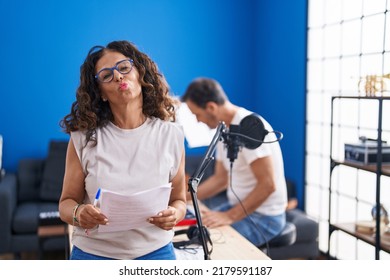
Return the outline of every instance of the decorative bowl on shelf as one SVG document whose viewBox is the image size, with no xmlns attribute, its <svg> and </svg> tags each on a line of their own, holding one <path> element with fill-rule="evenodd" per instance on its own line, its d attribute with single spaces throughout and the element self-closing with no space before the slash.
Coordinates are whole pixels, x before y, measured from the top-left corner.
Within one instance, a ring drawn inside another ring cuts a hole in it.
<svg viewBox="0 0 390 280">
<path fill-rule="evenodd" d="M 381 203 L 380 205 L 380 218 L 381 222 L 382 222 L 387 226 L 389 224 L 389 220 L 388 213 L 384 206 Z M 377 210 L 376 206 L 374 206 L 371 211 L 372 218 L 375 220 L 376 218 L 376 210 Z"/>
</svg>

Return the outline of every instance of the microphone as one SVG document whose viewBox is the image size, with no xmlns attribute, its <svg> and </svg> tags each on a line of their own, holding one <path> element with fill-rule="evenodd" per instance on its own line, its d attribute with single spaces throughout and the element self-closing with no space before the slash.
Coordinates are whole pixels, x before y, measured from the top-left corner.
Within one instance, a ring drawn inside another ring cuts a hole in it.
<svg viewBox="0 0 390 280">
<path fill-rule="evenodd" d="M 225 123 L 221 121 L 218 126 L 215 134 L 211 142 L 201 163 L 195 171 L 188 181 L 188 186 L 194 206 L 196 221 L 199 228 L 203 230 L 198 230 L 199 234 L 199 240 L 202 245 L 206 260 L 210 259 L 210 252 L 208 249 L 207 241 L 210 241 L 209 237 L 205 231 L 202 222 L 196 195 L 198 185 L 202 178 L 205 170 L 209 164 L 214 159 L 213 154 L 219 141 L 223 140 L 228 148 L 228 156 L 232 164 L 236 158 L 240 147 L 243 146 L 253 150 L 258 147 L 263 143 L 270 143 L 281 140 L 283 135 L 281 132 L 273 132 L 280 134 L 280 137 L 274 141 L 268 142 L 264 142 L 264 137 L 270 132 L 265 129 L 260 117 L 255 114 L 252 114 L 242 119 L 239 125 L 230 125 L 230 131 L 227 130 Z M 192 243 L 194 241 L 192 237 L 189 237 Z"/>
<path fill-rule="evenodd" d="M 232 164 L 236 158 L 241 147 L 244 147 L 250 149 L 254 149 L 258 148 L 261 144 L 266 143 L 271 143 L 279 141 L 283 138 L 283 133 L 276 131 L 271 132 L 280 135 L 275 141 L 265 142 L 264 141 L 265 136 L 270 132 L 266 130 L 264 124 L 261 119 L 257 114 L 253 113 L 254 114 L 249 115 L 242 119 L 239 125 L 230 125 L 229 131 L 224 130 L 222 133 L 222 138 L 224 142 L 227 147 L 227 156 Z"/>
<path fill-rule="evenodd" d="M 233 162 L 237 157 L 239 149 L 241 145 L 240 139 L 240 125 L 230 125 L 229 130 L 229 131 L 222 135 L 224 142 L 227 147 L 227 156 L 230 160 L 230 162 Z"/>
</svg>

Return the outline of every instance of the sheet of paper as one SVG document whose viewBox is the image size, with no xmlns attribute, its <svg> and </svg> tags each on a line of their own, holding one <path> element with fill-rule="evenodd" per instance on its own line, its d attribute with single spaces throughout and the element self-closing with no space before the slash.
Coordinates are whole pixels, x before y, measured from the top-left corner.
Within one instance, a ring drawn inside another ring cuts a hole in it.
<svg viewBox="0 0 390 280">
<path fill-rule="evenodd" d="M 206 124 L 197 121 L 196 116 L 191 112 L 186 103 L 182 103 L 177 111 L 177 122 L 183 126 L 184 133 L 189 147 L 192 148 L 208 146 L 213 138 L 213 137 L 217 129 L 210 129 Z"/>
<path fill-rule="evenodd" d="M 136 193 L 132 195 L 126 196 L 102 189 L 100 205 L 101 212 L 105 214 L 109 221 L 109 225 L 100 225 L 97 230 L 100 232 L 108 232 L 123 231 L 147 226 L 151 224 L 147 220 L 147 219 L 168 207 L 168 205 L 171 189 L 171 183 L 153 188 L 152 189 Z"/>
</svg>

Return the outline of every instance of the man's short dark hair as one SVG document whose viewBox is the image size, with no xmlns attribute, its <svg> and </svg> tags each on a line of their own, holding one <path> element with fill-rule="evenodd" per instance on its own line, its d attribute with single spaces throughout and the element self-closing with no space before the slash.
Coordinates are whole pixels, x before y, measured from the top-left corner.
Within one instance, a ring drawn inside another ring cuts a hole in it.
<svg viewBox="0 0 390 280">
<path fill-rule="evenodd" d="M 216 80 L 208 78 L 197 78 L 190 83 L 181 99 L 182 102 L 191 101 L 199 107 L 205 109 L 208 102 L 214 102 L 219 105 L 223 105 L 228 99 L 221 85 Z"/>
</svg>

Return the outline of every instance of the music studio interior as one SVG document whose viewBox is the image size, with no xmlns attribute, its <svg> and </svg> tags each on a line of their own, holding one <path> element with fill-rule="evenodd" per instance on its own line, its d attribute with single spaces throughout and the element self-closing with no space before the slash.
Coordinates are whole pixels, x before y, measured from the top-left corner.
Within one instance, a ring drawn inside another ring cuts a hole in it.
<svg viewBox="0 0 390 280">
<path fill-rule="evenodd" d="M 3 43 L 0 48 L 2 54 L 0 119 L 0 259 L 67 259 L 71 249 L 71 229 L 58 218 L 58 202 L 62 186 L 68 137 L 60 128 L 59 122 L 68 112 L 78 87 L 80 66 L 90 45 L 103 45 L 112 40 L 121 39 L 133 42 L 156 62 L 168 82 L 172 94 L 180 97 L 195 77 L 213 77 L 221 83 L 231 102 L 263 116 L 283 135 L 279 142 L 283 155 L 288 198 L 286 210 L 286 228 L 265 247 L 257 248 L 230 227 L 202 232 L 192 230 L 198 222 L 193 206 L 188 206 L 192 213 L 176 230 L 181 244 L 194 245 L 194 256 L 178 253 L 183 259 L 206 258 L 203 249 L 212 243 L 211 259 L 226 258 L 288 260 L 390 260 L 390 228 L 388 214 L 390 207 L 390 31 L 390 1 L 374 0 L 339 1 L 325 0 L 268 1 L 212 0 L 167 1 L 113 0 L 108 6 L 98 2 L 92 10 L 88 1 L 68 1 L 55 4 L 39 0 L 24 3 L 22 7 L 11 1 L 1 3 L 0 24 L 7 27 L 0 34 Z M 207 155 L 218 131 L 200 124 L 184 104 L 179 109 L 179 120 L 185 132 L 186 173 L 190 177 L 196 173 Z M 202 181 L 212 175 L 215 160 L 211 159 L 201 176 Z M 242 137 L 237 152 L 246 145 Z M 236 248 L 245 248 L 238 254 Z"/>
</svg>

